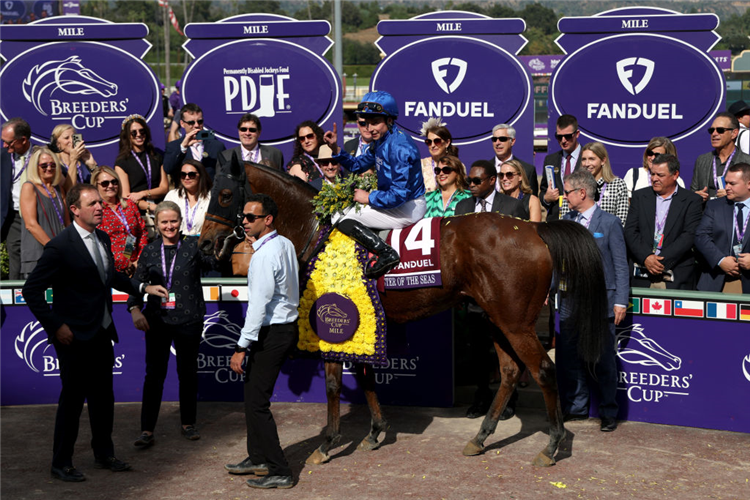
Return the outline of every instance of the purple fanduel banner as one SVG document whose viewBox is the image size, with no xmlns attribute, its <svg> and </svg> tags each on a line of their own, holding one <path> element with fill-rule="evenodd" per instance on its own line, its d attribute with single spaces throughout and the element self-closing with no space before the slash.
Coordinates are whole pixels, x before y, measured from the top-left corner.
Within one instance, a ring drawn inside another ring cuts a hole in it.
<svg viewBox="0 0 750 500">
<path fill-rule="evenodd" d="M 197 103 L 203 110 L 207 126 L 230 147 L 238 146 L 237 125 L 240 116 L 246 113 L 254 113 L 262 120 L 262 143 L 280 148 L 287 159 L 291 159 L 296 125 L 305 120 L 312 120 L 328 131 L 334 122 L 341 124 L 343 114 L 341 81 L 331 64 L 323 57 L 334 43 L 325 36 L 331 31 L 328 21 L 298 21 L 288 17 L 268 14 L 247 14 L 228 18 L 216 23 L 193 23 L 185 26 L 185 34 L 189 39 L 183 46 L 195 59 L 183 75 L 181 99 L 183 103 Z"/>
<path fill-rule="evenodd" d="M 405 326 L 389 325 L 388 350 L 388 366 L 374 368 L 379 395 L 382 404 L 447 407 L 453 405 L 452 313 L 447 312 Z M 60 390 L 59 368 L 54 347 L 47 344 L 47 334 L 25 305 L 20 289 L 0 289 L 2 301 L 0 351 L 1 355 L 0 392 L 0 405 L 52 404 L 57 402 Z M 229 363 L 243 323 L 247 296 L 247 285 L 204 286 L 207 309 L 198 361 L 199 377 L 199 399 L 205 401 L 241 401 L 243 397 L 242 377 L 230 370 Z M 113 318 L 116 323 L 120 340 L 115 346 L 114 382 L 116 401 L 121 402 L 141 402 L 145 363 L 145 344 L 143 332 L 135 329 L 125 303 L 126 295 L 113 291 L 113 300 L 117 301 Z M 308 354 L 306 359 L 298 358 L 287 360 L 274 390 L 273 402 L 326 402 L 324 365 L 318 356 Z M 345 374 L 341 400 L 364 404 L 364 395 L 359 389 L 350 364 L 344 363 Z M 173 362 L 165 382 L 164 401 L 178 400 L 178 382 Z M 48 303 L 52 300 L 51 289 L 48 293 Z"/>
<path fill-rule="evenodd" d="M 494 19 L 468 12 L 448 11 L 419 16 L 408 20 L 381 21 L 378 25 L 379 38 L 375 45 L 387 56 L 377 67 L 371 78 L 371 90 L 383 90 L 391 93 L 397 100 L 400 110 L 398 123 L 416 139 L 424 156 L 429 156 L 419 134 L 423 123 L 431 117 L 441 117 L 451 132 L 454 144 L 460 148 L 460 156 L 467 165 L 477 159 L 493 157 L 490 139 L 493 126 L 505 122 L 518 130 L 514 154 L 524 158 L 533 158 L 533 116 L 532 81 L 529 73 L 516 55 L 528 41 L 520 34 L 526 29 L 523 19 Z"/>
<path fill-rule="evenodd" d="M 24 118 L 31 125 L 33 142 L 48 143 L 54 127 L 61 124 L 72 124 L 100 164 L 112 164 L 118 152 L 118 142 L 123 120 L 132 113 L 144 116 L 154 132 L 163 128 L 163 117 L 158 80 L 150 67 L 141 60 L 152 46 L 144 38 L 148 33 L 147 25 L 139 23 L 116 24 L 91 17 L 63 16 L 46 19 L 24 26 L 3 26 L 1 33 L 0 55 L 6 61 L 0 72 L 0 113 L 3 122 L 16 116 Z M 157 148 L 164 148 L 164 134 L 152 133 L 154 144 Z"/>
<path fill-rule="evenodd" d="M 706 130 L 716 113 L 725 110 L 725 80 L 721 69 L 708 50 L 721 38 L 713 31 L 720 21 L 715 14 L 682 14 L 659 8 L 639 7 L 618 9 L 590 17 L 563 18 L 557 23 L 562 34 L 556 41 L 567 55 L 556 68 L 551 79 L 548 129 L 550 144 L 554 145 L 555 122 L 559 115 L 572 114 L 579 120 L 580 142 L 600 141 L 606 145 L 614 173 L 622 177 L 629 168 L 642 166 L 643 152 L 650 139 L 656 136 L 668 136 L 676 145 L 682 165 L 681 175 L 687 182 L 692 176 L 694 158 L 712 149 Z"/>
</svg>

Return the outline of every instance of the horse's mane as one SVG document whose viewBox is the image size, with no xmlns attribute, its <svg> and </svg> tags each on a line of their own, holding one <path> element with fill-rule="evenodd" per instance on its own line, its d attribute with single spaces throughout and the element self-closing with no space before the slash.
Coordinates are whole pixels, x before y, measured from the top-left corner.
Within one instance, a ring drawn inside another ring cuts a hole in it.
<svg viewBox="0 0 750 500">
<path fill-rule="evenodd" d="M 308 183 L 297 177 L 262 164 L 249 162 L 253 167 L 258 169 L 270 176 L 274 177 L 288 187 L 301 190 L 311 198 L 317 195 L 318 191 Z"/>
</svg>

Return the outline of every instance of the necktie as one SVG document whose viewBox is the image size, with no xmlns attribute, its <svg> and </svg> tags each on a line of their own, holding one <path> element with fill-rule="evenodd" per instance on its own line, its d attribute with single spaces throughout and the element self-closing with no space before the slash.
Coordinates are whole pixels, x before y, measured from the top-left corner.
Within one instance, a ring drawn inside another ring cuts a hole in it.
<svg viewBox="0 0 750 500">
<path fill-rule="evenodd" d="M 486 203 L 488 202 L 484 199 L 480 199 L 479 201 L 480 201 L 481 212 L 487 212 Z"/>
<path fill-rule="evenodd" d="M 740 244 L 738 237 L 737 232 L 742 230 L 744 223 L 743 210 L 745 206 L 742 202 L 736 204 L 737 210 L 736 220 L 737 228 L 734 232 L 733 237 L 733 247 Z"/>
<path fill-rule="evenodd" d="M 197 161 L 203 161 L 203 156 L 202 158 L 203 150 L 203 146 L 202 142 L 198 142 L 191 146 L 191 149 L 193 154 L 193 158 Z"/>
<path fill-rule="evenodd" d="M 106 279 L 105 268 L 95 233 L 93 231 L 88 237 L 93 245 L 94 258 L 102 283 L 106 283 Z M 105 301 L 104 308 L 104 312 L 102 322 L 102 327 L 105 329 L 109 327 L 112 321 Z"/>
<path fill-rule="evenodd" d="M 567 177 L 571 172 L 571 155 L 567 155 L 566 159 L 566 163 L 564 173 L 564 177 Z"/>
</svg>

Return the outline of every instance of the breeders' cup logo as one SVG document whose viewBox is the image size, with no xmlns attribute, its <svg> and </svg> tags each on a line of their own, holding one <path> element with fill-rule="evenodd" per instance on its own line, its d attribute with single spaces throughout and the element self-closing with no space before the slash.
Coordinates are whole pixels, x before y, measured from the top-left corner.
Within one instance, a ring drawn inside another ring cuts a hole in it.
<svg viewBox="0 0 750 500">
<path fill-rule="evenodd" d="M 433 77 L 438 85 L 445 93 L 450 94 L 454 92 L 461 84 L 466 76 L 467 66 L 466 61 L 456 58 L 441 58 L 431 63 Z M 455 78 L 451 84 L 447 83 L 446 78 L 448 74 L 447 66 L 454 66 L 459 70 Z"/>
<path fill-rule="evenodd" d="M 198 373 L 213 375 L 216 381 L 222 384 L 242 380 L 243 376 L 231 371 L 230 362 L 234 347 L 241 337 L 241 326 L 231 321 L 227 312 L 223 310 L 218 311 L 204 316 L 204 323 L 201 343 L 206 344 L 214 348 L 205 352 L 200 352 L 198 356 Z M 222 350 L 228 354 L 218 354 L 217 349 Z"/>
<path fill-rule="evenodd" d="M 639 323 L 619 330 L 616 336 L 616 355 L 623 363 L 623 369 L 619 373 L 618 389 L 626 391 L 629 399 L 634 402 L 658 402 L 664 398 L 671 396 L 689 396 L 688 390 L 693 375 L 662 374 L 654 373 L 654 369 L 660 369 L 666 372 L 680 372 L 682 365 L 681 358 L 665 349 L 654 340 L 646 336 L 643 326 Z M 645 372 L 638 371 L 637 365 L 652 369 Z M 632 371 L 627 370 L 632 367 Z"/>
<path fill-rule="evenodd" d="M 742 361 L 742 370 L 744 375 L 746 379 L 750 382 L 750 354 L 748 354 Z"/>
<path fill-rule="evenodd" d="M 104 79 L 91 70 L 83 66 L 81 59 L 77 56 L 72 56 L 64 60 L 52 61 L 32 67 L 23 83 L 23 93 L 26 100 L 33 104 L 37 111 L 45 116 L 49 115 L 42 107 L 42 99 L 60 109 L 60 100 L 53 103 L 49 100 L 58 90 L 68 94 L 97 95 L 107 98 L 117 94 L 117 85 Z"/>
<path fill-rule="evenodd" d="M 56 356 L 45 355 L 47 349 L 52 347 L 47 343 L 47 336 L 44 329 L 38 321 L 34 321 L 27 324 L 15 339 L 14 345 L 17 356 L 24 361 L 28 368 L 37 373 L 41 373 L 37 365 L 41 365 L 45 373 L 54 371 L 58 369 Z M 50 348 L 51 353 L 55 351 Z"/>
<path fill-rule="evenodd" d="M 329 304 L 318 308 L 317 315 L 324 323 L 329 324 L 348 322 L 346 319 L 349 316 L 342 310 L 335 304 Z"/>
<path fill-rule="evenodd" d="M 643 58 L 631 57 L 618 61 L 616 64 L 617 74 L 624 88 L 633 95 L 639 94 L 649 83 L 653 75 L 655 65 L 653 61 Z M 638 84 L 634 86 L 630 80 L 633 76 L 633 70 L 625 69 L 631 66 L 641 66 L 645 68 L 645 72 Z"/>
</svg>

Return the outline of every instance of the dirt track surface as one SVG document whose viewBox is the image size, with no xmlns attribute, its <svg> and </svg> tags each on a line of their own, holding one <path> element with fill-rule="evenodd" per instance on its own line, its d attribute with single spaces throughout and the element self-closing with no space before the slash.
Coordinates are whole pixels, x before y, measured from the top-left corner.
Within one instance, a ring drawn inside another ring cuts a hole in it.
<svg viewBox="0 0 750 500">
<path fill-rule="evenodd" d="M 281 403 L 272 406 L 285 452 L 294 472 L 295 486 L 292 490 L 254 490 L 246 486 L 244 476 L 231 476 L 224 471 L 223 464 L 245 458 L 245 435 L 243 405 L 236 403 L 200 403 L 198 428 L 203 439 L 191 443 L 180 436 L 177 404 L 164 402 L 156 433 L 156 445 L 147 450 L 137 450 L 131 445 L 139 433 L 140 404 L 118 404 L 115 411 L 115 445 L 118 458 L 132 463 L 134 471 L 121 473 L 93 469 L 87 413 L 85 409 L 73 463 L 88 477 L 84 483 L 65 483 L 49 478 L 55 406 L 5 407 L 1 409 L 1 499 L 247 499 L 251 498 L 326 499 L 527 499 L 550 498 L 616 499 L 750 499 L 750 435 L 746 434 L 630 422 L 623 422 L 614 433 L 600 433 L 598 419 L 567 424 L 568 437 L 557 457 L 556 466 L 538 469 L 529 463 L 547 443 L 545 415 L 539 409 L 521 409 L 518 416 L 499 425 L 481 456 L 465 457 L 460 452 L 482 422 L 464 418 L 466 406 L 444 409 L 404 407 L 384 407 L 390 426 L 381 448 L 371 452 L 356 451 L 356 446 L 368 431 L 369 414 L 365 406 L 342 406 L 342 445 L 335 449 L 330 463 L 319 466 L 305 465 L 305 460 L 320 443 L 326 416 L 326 405 Z"/>
</svg>

